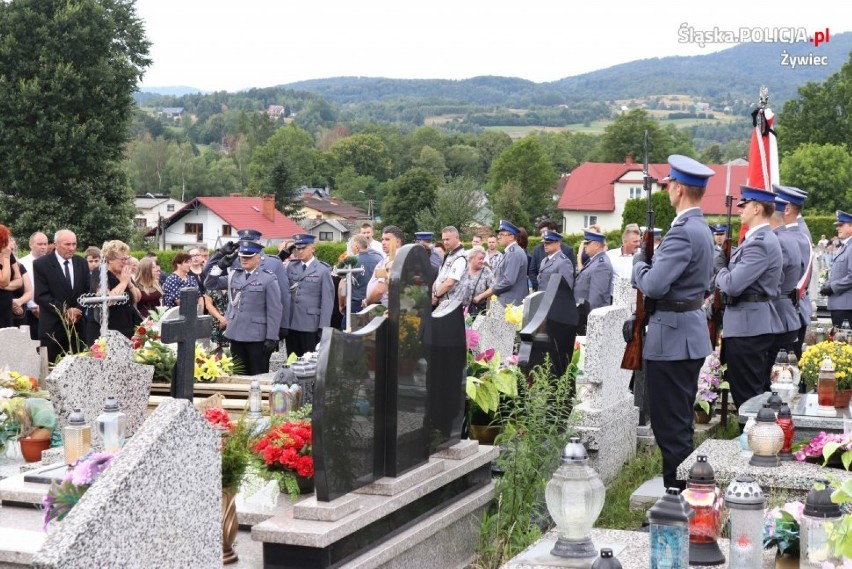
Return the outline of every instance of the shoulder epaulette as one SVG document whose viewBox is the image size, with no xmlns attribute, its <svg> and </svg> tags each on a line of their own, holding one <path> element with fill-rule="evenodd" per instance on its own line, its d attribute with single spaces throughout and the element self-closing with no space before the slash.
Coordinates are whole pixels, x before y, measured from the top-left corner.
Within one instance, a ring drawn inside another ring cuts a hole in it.
<svg viewBox="0 0 852 569">
<path fill-rule="evenodd" d="M 332 267 L 329 264 L 321 260 L 319 260 L 319 263 L 330 269 Z"/>
<path fill-rule="evenodd" d="M 684 225 L 688 219 L 689 218 L 680 218 L 672 227 Z"/>
<path fill-rule="evenodd" d="M 605 261 L 604 257 L 606 256 L 599 256 L 599 260 L 598 262 L 604 263 Z"/>
<path fill-rule="evenodd" d="M 262 271 L 266 273 L 274 276 L 275 274 L 274 272 L 270 270 L 265 268 L 261 268 Z"/>
<path fill-rule="evenodd" d="M 755 236 L 755 240 L 764 240 L 765 236 L 765 235 L 762 231 L 761 233 L 757 233 Z"/>
</svg>

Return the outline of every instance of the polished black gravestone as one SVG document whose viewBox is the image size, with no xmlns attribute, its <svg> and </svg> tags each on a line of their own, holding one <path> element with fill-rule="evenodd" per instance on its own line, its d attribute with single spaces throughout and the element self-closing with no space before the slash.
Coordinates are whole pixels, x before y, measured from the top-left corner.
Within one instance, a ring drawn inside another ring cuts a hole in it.
<svg viewBox="0 0 852 569">
<path fill-rule="evenodd" d="M 555 377 L 561 377 L 566 371 L 571 360 L 579 319 L 578 311 L 571 288 L 560 275 L 552 275 L 541 303 L 529 322 L 521 331 L 521 343 L 518 360 L 520 368 L 527 374 L 536 366 L 543 364 L 548 354 L 552 364 L 552 372 Z"/>
<path fill-rule="evenodd" d="M 387 324 L 385 317 L 377 317 L 368 325 L 352 334 L 328 327 L 323 330 L 323 348 L 320 352 L 315 385 L 312 420 L 313 430 L 314 480 L 317 500 L 330 501 L 372 482 L 381 475 L 383 459 L 379 442 L 382 435 L 383 399 L 377 395 L 386 382 L 386 362 L 380 353 L 387 342 L 386 334 Z"/>
<path fill-rule="evenodd" d="M 467 355 L 463 308 L 459 301 L 451 301 L 433 313 L 426 340 L 428 366 L 427 375 L 428 394 L 427 411 L 430 433 L 430 454 L 451 447 L 460 441 L 464 416 Z"/>
<path fill-rule="evenodd" d="M 184 398 L 192 402 L 194 395 L 195 347 L 197 339 L 210 338 L 212 330 L 212 317 L 208 315 L 199 317 L 197 313 L 198 299 L 198 288 L 183 288 L 180 292 L 180 300 L 179 315 L 176 319 L 161 321 L 161 337 L 164 344 L 178 343 L 176 364 L 172 375 L 171 396 L 175 398 Z"/>
</svg>

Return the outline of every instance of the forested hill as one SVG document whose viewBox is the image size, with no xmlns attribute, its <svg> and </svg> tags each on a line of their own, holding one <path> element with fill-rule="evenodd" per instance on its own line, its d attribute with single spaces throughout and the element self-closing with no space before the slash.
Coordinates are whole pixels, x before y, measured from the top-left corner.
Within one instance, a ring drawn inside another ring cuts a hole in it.
<svg viewBox="0 0 852 569">
<path fill-rule="evenodd" d="M 463 80 L 342 77 L 303 81 L 287 84 L 280 87 L 315 93 L 326 99 L 344 105 L 386 100 L 416 98 L 515 107 L 558 104 L 578 100 L 616 100 L 657 96 L 672 93 L 683 93 L 711 99 L 737 99 L 756 100 L 759 85 L 767 85 L 770 89 L 771 104 L 779 108 L 781 103 L 796 96 L 796 89 L 810 81 L 823 81 L 842 67 L 852 50 L 852 32 L 833 34 L 829 42 L 816 47 L 810 44 L 760 43 L 746 43 L 714 53 L 695 56 L 678 56 L 640 60 L 548 83 L 538 83 L 516 78 L 487 76 Z M 827 65 L 793 65 L 792 56 L 826 56 Z M 784 52 L 791 56 L 784 62 Z"/>
</svg>

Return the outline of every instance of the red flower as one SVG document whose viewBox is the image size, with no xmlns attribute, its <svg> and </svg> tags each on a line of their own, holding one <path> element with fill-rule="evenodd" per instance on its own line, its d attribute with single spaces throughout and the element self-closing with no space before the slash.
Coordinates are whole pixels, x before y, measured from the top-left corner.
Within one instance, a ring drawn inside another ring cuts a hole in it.
<svg viewBox="0 0 852 569">
<path fill-rule="evenodd" d="M 298 461 L 296 468 L 297 474 L 304 477 L 312 477 L 314 473 L 313 461 L 311 456 L 302 456 Z"/>
<path fill-rule="evenodd" d="M 226 428 L 230 430 L 234 427 L 226 411 L 220 408 L 208 408 L 204 413 L 205 419 L 213 426 L 219 428 Z"/>
<path fill-rule="evenodd" d="M 137 328 L 137 334 L 140 336 L 144 336 L 147 332 L 145 328 L 141 326 Z"/>
<path fill-rule="evenodd" d="M 303 476 L 313 476 L 313 461 L 311 455 L 312 429 L 309 421 L 295 421 L 282 424 L 272 428 L 252 446 L 252 451 L 261 458 L 268 467 L 274 470 L 289 470 Z"/>
</svg>

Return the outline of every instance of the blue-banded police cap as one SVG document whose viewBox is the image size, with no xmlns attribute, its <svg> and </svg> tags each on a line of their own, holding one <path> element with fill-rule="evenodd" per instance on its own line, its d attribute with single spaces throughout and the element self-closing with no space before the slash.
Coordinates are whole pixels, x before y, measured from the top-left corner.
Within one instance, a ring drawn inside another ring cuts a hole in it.
<svg viewBox="0 0 852 569">
<path fill-rule="evenodd" d="M 415 241 L 434 241 L 434 233 L 427 231 L 419 231 L 414 233 Z"/>
<path fill-rule="evenodd" d="M 520 234 L 518 227 L 513 224 L 507 220 L 500 220 L 498 231 L 506 231 L 511 233 L 516 236 Z"/>
<path fill-rule="evenodd" d="M 297 234 L 292 236 L 296 248 L 303 248 L 315 242 L 316 236 L 309 234 Z"/>
<path fill-rule="evenodd" d="M 852 223 L 852 214 L 840 210 L 836 210 L 836 222 L 834 222 L 835 227 L 836 226 L 846 223 Z"/>
<path fill-rule="evenodd" d="M 594 231 L 588 230 L 584 230 L 583 235 L 584 233 L 584 241 L 604 242 L 606 237 L 602 234 Z"/>
<path fill-rule="evenodd" d="M 789 202 L 781 197 L 779 194 L 775 194 L 774 202 L 776 211 L 780 212 L 784 212 Z"/>
<path fill-rule="evenodd" d="M 710 226 L 713 234 L 725 234 L 727 230 L 727 224 L 715 224 Z"/>
<path fill-rule="evenodd" d="M 261 239 L 262 234 L 260 231 L 253 229 L 242 229 L 237 232 L 238 237 L 240 240 L 257 241 Z"/>
<path fill-rule="evenodd" d="M 766 190 L 745 185 L 741 185 L 740 188 L 742 197 L 736 206 L 741 207 L 750 201 L 757 201 L 775 203 L 775 193 Z"/>
<path fill-rule="evenodd" d="M 555 231 L 549 230 L 545 230 L 541 236 L 543 241 L 550 242 L 559 242 L 563 241 L 563 236 L 559 233 Z"/>
<path fill-rule="evenodd" d="M 240 240 L 238 246 L 238 252 L 239 256 L 244 257 L 250 257 L 255 255 L 261 252 L 263 248 L 261 244 L 255 241 L 247 240 Z"/>
<path fill-rule="evenodd" d="M 677 154 L 668 156 L 668 162 L 670 166 L 670 172 L 667 178 L 675 180 L 686 185 L 698 187 L 706 187 L 709 178 L 716 174 L 712 169 L 689 157 Z"/>
<path fill-rule="evenodd" d="M 776 195 L 788 203 L 799 206 L 803 206 L 808 193 L 795 187 L 789 186 L 784 186 L 773 184 L 772 187 Z"/>
</svg>

